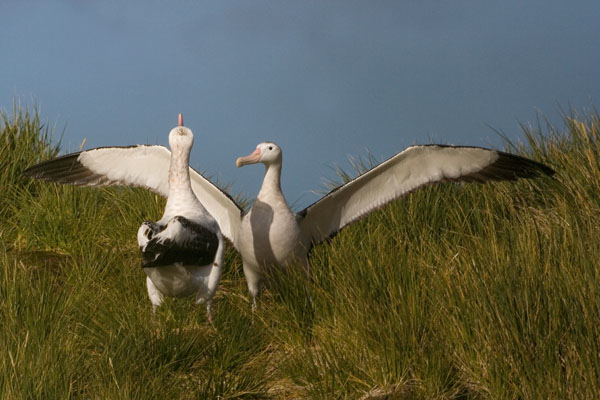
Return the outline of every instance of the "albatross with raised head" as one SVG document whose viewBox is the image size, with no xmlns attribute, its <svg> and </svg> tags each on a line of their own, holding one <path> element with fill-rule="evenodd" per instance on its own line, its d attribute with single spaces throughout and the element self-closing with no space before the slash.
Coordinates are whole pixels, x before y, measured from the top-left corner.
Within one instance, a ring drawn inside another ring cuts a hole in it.
<svg viewBox="0 0 600 400">
<path fill-rule="evenodd" d="M 444 181 L 463 182 L 480 182 L 529 178 L 555 174 L 550 167 L 530 159 L 500 151 L 477 147 L 434 145 L 417 145 L 408 148 L 347 183 L 333 190 L 319 200 L 297 214 L 291 210 L 281 190 L 282 151 L 274 142 L 266 142 L 258 145 L 252 154 L 235 160 L 238 167 L 261 162 L 265 167 L 264 179 L 256 200 L 248 212 L 244 214 L 238 205 L 227 195 L 194 170 L 190 170 L 192 187 L 197 197 L 219 224 L 222 234 L 231 241 L 242 257 L 244 272 L 254 307 L 267 268 L 284 267 L 293 263 L 301 265 L 308 272 L 308 254 L 313 245 L 320 243 L 346 226 L 394 200 L 425 185 Z M 50 162 L 35 168 L 34 176 L 45 179 L 81 185 L 101 185 L 114 180 L 127 179 L 129 184 L 144 186 L 161 193 L 166 184 L 165 165 L 169 150 L 156 146 L 118 150 L 126 155 L 107 166 L 101 153 L 95 149 L 71 155 L 72 166 L 68 168 L 57 168 Z M 135 170 L 124 179 L 125 172 L 132 168 Z M 127 161 L 135 156 L 137 162 Z M 154 168 L 143 168 L 150 165 Z"/>
<path fill-rule="evenodd" d="M 178 126 L 169 132 L 169 144 L 171 152 L 162 146 L 105 147 L 68 155 L 38 164 L 28 169 L 23 173 L 38 178 L 86 186 L 127 185 L 147 187 L 168 197 L 162 218 L 156 222 L 146 221 L 140 227 L 137 234 L 138 242 L 142 255 L 142 266 L 146 274 L 147 291 L 154 310 L 161 305 L 164 296 L 180 297 L 195 295 L 197 303 L 206 303 L 207 317 L 212 321 L 211 304 L 220 280 L 223 265 L 225 244 L 217 222 L 197 198 L 191 186 L 189 160 L 193 139 L 193 132 L 183 125 L 183 118 L 179 113 Z M 155 159 L 162 161 L 157 165 L 153 165 Z"/>
</svg>

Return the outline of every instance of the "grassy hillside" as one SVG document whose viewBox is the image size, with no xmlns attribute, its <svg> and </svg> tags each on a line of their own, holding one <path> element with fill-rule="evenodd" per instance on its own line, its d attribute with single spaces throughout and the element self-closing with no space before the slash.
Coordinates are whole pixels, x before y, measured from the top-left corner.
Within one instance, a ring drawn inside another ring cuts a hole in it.
<svg viewBox="0 0 600 400">
<path fill-rule="evenodd" d="M 75 188 L 28 180 L 20 174 L 24 168 L 59 152 L 37 114 L 16 109 L 12 115 L 2 114 L 0 140 L 0 395 L 1 399 L 42 398 L 142 399 L 149 398 L 370 398 L 427 399 L 600 398 L 600 117 L 595 113 L 566 117 L 564 130 L 547 126 L 523 127 L 524 144 L 508 145 L 509 150 L 547 163 L 558 171 L 554 179 L 480 185 L 440 185 L 420 190 L 344 230 L 329 243 L 315 247 L 312 254 L 312 282 L 306 283 L 301 276 L 290 276 L 263 295 L 257 312 L 252 314 L 238 255 L 230 248 L 222 282 L 214 303 L 215 324 L 207 323 L 203 307 L 196 307 L 191 300 L 168 300 L 153 320 L 135 237 L 140 221 L 160 218 L 164 200 L 144 190 Z"/>
</svg>

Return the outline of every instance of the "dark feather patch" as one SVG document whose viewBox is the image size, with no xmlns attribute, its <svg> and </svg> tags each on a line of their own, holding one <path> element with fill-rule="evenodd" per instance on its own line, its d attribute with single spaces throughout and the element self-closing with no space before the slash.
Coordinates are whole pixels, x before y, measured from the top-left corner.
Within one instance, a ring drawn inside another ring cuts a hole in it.
<svg viewBox="0 0 600 400">
<path fill-rule="evenodd" d="M 551 176 L 555 174 L 554 170 L 546 165 L 536 161 L 517 155 L 495 150 L 490 150 L 496 152 L 499 157 L 495 162 L 475 173 L 457 178 L 456 181 L 468 181 L 469 178 L 473 178 L 475 182 L 491 180 L 508 180 L 513 181 L 522 178 L 532 178 L 546 175 Z M 432 144 L 430 145 L 423 145 L 423 147 L 458 148 L 471 148 L 489 150 L 487 149 L 475 146 L 457 146 Z"/>
<path fill-rule="evenodd" d="M 28 168 L 23 172 L 25 175 L 44 180 L 59 182 L 70 182 L 69 178 L 74 175 L 78 175 L 90 171 L 81 164 L 78 160 L 80 153 L 73 153 L 40 163 Z"/>
<path fill-rule="evenodd" d="M 178 262 L 184 265 L 207 265 L 213 262 L 219 244 L 217 235 L 201 225 L 195 223 L 182 216 L 175 216 L 169 223 L 179 222 L 183 228 L 187 231 L 188 240 L 182 242 L 171 239 L 158 240 L 157 235 L 167 228 L 168 224 L 163 227 L 154 223 L 147 223 L 151 231 L 147 235 L 149 240 L 142 252 L 142 268 L 153 267 L 168 266 Z"/>
</svg>

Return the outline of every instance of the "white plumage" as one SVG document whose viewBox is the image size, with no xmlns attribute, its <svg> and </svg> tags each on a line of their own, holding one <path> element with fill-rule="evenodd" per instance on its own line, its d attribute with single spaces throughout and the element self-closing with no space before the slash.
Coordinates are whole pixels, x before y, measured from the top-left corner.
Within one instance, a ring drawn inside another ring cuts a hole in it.
<svg viewBox="0 0 600 400">
<path fill-rule="evenodd" d="M 392 201 L 424 185 L 445 181 L 480 182 L 491 180 L 513 180 L 554 174 L 553 169 L 527 158 L 485 148 L 430 145 L 410 147 L 351 181 L 334 190 L 299 213 L 294 213 L 289 207 L 281 190 L 282 151 L 274 142 L 260 143 L 253 153 L 236 161 L 237 167 L 262 162 L 265 166 L 265 176 L 256 200 L 248 213 L 244 214 L 231 198 L 190 168 L 192 190 L 220 226 L 222 234 L 230 240 L 242 256 L 244 271 L 251 294 L 256 300 L 266 268 L 283 267 L 297 261 L 308 272 L 308 254 L 312 246 L 331 236 L 349 224 Z M 165 168 L 169 150 L 159 146 L 140 146 L 131 148 L 112 148 L 91 150 L 62 157 L 72 161 L 70 171 L 54 166 L 52 161 L 33 167 L 31 172 L 34 176 L 60 182 L 84 185 L 96 185 L 125 180 L 130 185 L 143 186 L 164 195 L 166 181 Z M 121 161 L 122 157 L 116 157 L 117 152 L 127 154 L 127 158 L 138 161 Z M 137 163 L 141 165 L 154 165 L 152 169 L 136 168 Z M 111 157 L 112 162 L 98 161 L 103 157 Z"/>
<path fill-rule="evenodd" d="M 147 289 L 154 310 L 161 305 L 164 295 L 178 297 L 195 295 L 198 303 L 206 303 L 208 319 L 212 319 L 211 303 L 218 286 L 222 271 L 225 246 L 218 224 L 194 194 L 190 179 L 189 157 L 193 142 L 193 132 L 184 126 L 180 113 L 178 126 L 169 133 L 169 142 L 172 152 L 162 147 L 154 146 L 137 146 L 125 148 L 100 148 L 61 157 L 29 168 L 25 173 L 35 177 L 59 182 L 90 186 L 117 185 L 131 185 L 151 188 L 168 198 L 162 218 L 156 222 L 145 221 L 140 227 L 137 236 L 142 256 L 142 266 L 147 276 Z"/>
</svg>

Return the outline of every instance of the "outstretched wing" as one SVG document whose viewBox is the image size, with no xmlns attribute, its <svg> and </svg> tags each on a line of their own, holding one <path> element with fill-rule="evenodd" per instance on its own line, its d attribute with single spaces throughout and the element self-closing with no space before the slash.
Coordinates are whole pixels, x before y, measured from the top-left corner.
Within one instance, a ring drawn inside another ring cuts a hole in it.
<svg viewBox="0 0 600 400">
<path fill-rule="evenodd" d="M 65 155 L 35 165 L 25 170 L 24 174 L 36 178 L 63 184 L 71 184 L 81 186 L 108 186 L 115 185 L 144 187 L 166 197 L 168 193 L 168 177 L 170 161 L 170 151 L 162 146 L 137 145 L 129 147 L 103 147 Z"/>
<path fill-rule="evenodd" d="M 70 154 L 37 164 L 24 171 L 26 175 L 63 184 L 70 184 L 82 186 L 103 186 L 116 185 L 144 187 L 167 198 L 168 192 L 168 180 L 171 152 L 163 146 L 137 145 L 128 147 L 103 147 Z M 224 236 L 233 242 L 241 221 L 241 215 L 242 211 L 232 198 L 195 170 L 190 167 L 190 175 L 192 188 L 197 197 L 206 209 L 216 220 Z"/>
<path fill-rule="evenodd" d="M 530 178 L 542 175 L 551 175 L 555 172 L 545 165 L 523 157 L 488 149 L 476 147 L 460 147 L 437 145 L 421 145 L 408 148 L 353 180 L 339 187 L 299 213 L 303 241 L 305 245 L 317 244 L 349 224 L 392 201 L 424 185 L 445 181 L 484 182 L 491 180 L 515 180 L 519 178 Z"/>
</svg>

